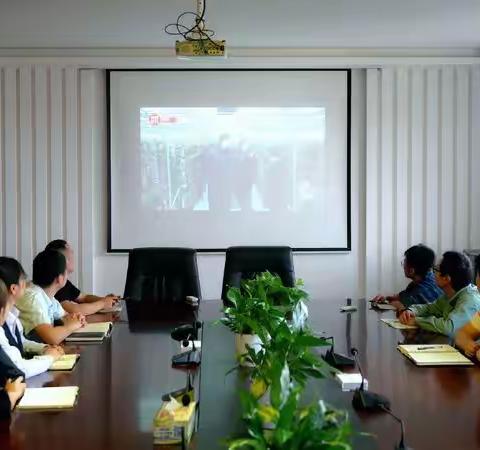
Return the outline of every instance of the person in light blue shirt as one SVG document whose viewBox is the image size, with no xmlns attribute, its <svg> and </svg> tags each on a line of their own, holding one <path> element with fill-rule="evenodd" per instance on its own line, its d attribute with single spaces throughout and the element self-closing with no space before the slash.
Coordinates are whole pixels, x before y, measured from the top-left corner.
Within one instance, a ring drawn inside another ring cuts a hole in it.
<svg viewBox="0 0 480 450">
<path fill-rule="evenodd" d="M 38 254 L 33 261 L 33 285 L 27 288 L 24 295 L 17 301 L 16 306 L 20 313 L 20 319 L 26 334 L 29 338 L 52 345 L 58 345 L 67 337 L 85 324 L 85 317 L 79 313 L 67 314 L 54 295 L 65 285 L 67 278 L 66 258 L 62 253 L 52 250 L 47 250 Z M 62 325 L 55 326 L 57 321 L 61 321 Z"/>
<path fill-rule="evenodd" d="M 437 284 L 445 293 L 432 304 L 420 305 L 413 305 L 399 315 L 399 320 L 406 325 L 416 325 L 423 329 L 446 335 L 453 338 L 461 327 L 470 321 L 480 309 L 480 295 L 476 286 L 472 284 L 472 273 L 470 261 L 465 254 L 453 251 L 445 252 L 439 266 L 434 268 Z"/>
</svg>

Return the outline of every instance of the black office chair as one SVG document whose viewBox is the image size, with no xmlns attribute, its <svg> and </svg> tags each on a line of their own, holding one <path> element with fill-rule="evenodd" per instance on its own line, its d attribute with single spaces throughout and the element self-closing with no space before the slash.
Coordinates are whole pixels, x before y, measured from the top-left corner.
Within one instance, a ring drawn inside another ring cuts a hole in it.
<svg viewBox="0 0 480 450">
<path fill-rule="evenodd" d="M 260 246 L 247 247 L 239 246 L 227 248 L 226 255 L 222 291 L 222 299 L 224 304 L 228 303 L 226 296 L 227 292 L 230 287 L 240 287 L 241 280 L 254 278 L 257 274 L 268 270 L 270 272 L 280 276 L 284 285 L 292 288 L 295 284 L 295 278 L 292 251 L 290 247 Z"/>
<path fill-rule="evenodd" d="M 186 296 L 196 296 L 200 302 L 201 295 L 195 250 L 187 248 L 175 248 L 135 248 L 130 251 L 124 297 L 133 302 L 156 307 L 166 306 L 170 304 L 185 304 Z"/>
</svg>

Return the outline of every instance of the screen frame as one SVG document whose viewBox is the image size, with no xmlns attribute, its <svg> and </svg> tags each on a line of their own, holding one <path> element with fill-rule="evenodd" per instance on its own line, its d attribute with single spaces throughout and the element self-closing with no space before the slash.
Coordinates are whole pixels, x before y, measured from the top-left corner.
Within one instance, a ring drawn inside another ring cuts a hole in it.
<svg viewBox="0 0 480 450">
<path fill-rule="evenodd" d="M 130 68 L 124 69 L 114 68 L 116 69 L 106 69 L 106 96 L 107 142 L 107 195 L 108 199 L 107 242 L 107 254 L 129 253 L 130 249 L 112 248 L 112 184 L 111 133 L 112 129 L 111 124 L 111 105 L 110 76 L 112 72 L 208 72 L 286 72 L 284 71 L 297 72 L 305 71 L 314 72 L 345 72 L 347 76 L 347 155 L 347 247 L 308 247 L 292 248 L 292 252 L 311 253 L 324 252 L 328 253 L 349 252 L 352 250 L 351 245 L 351 127 L 352 123 L 351 119 L 352 83 L 352 69 L 348 68 L 176 68 L 154 69 L 146 68 L 134 69 Z M 198 253 L 225 253 L 226 248 L 199 248 L 195 249 Z"/>
</svg>

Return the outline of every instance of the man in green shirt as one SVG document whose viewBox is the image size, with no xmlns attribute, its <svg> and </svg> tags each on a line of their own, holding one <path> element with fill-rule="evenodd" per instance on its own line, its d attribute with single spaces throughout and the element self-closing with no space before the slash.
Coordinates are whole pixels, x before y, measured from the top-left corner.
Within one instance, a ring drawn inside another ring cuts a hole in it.
<svg viewBox="0 0 480 450">
<path fill-rule="evenodd" d="M 470 261 L 466 255 L 458 252 L 449 251 L 445 253 L 439 266 L 434 268 L 436 283 L 445 292 L 434 303 L 423 305 L 413 305 L 399 315 L 399 320 L 406 325 L 416 325 L 426 330 L 446 335 L 453 338 L 459 329 L 471 320 L 475 313 L 480 311 L 480 295 L 476 286 L 472 284 L 472 273 Z"/>
</svg>

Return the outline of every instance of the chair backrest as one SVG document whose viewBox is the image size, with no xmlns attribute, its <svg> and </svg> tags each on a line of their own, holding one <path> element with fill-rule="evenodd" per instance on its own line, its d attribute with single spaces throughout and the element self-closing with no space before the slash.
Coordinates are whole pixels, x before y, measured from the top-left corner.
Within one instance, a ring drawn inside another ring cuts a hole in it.
<svg viewBox="0 0 480 450">
<path fill-rule="evenodd" d="M 154 305 L 159 305 L 173 303 L 184 303 L 186 296 L 196 296 L 200 301 L 201 295 L 195 250 L 187 248 L 172 248 L 135 248 L 130 251 L 124 297 L 143 302 L 148 302 Z"/>
<path fill-rule="evenodd" d="M 227 292 L 230 287 L 240 287 L 241 280 L 254 278 L 256 274 L 266 271 L 279 275 L 284 285 L 288 287 L 293 287 L 295 283 L 295 278 L 292 251 L 290 247 L 282 246 L 250 246 L 252 247 L 239 246 L 227 248 L 225 263 L 222 291 L 222 301 L 227 302 L 226 296 Z"/>
</svg>

